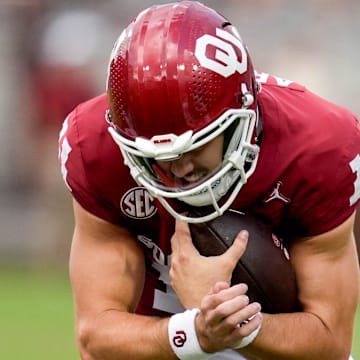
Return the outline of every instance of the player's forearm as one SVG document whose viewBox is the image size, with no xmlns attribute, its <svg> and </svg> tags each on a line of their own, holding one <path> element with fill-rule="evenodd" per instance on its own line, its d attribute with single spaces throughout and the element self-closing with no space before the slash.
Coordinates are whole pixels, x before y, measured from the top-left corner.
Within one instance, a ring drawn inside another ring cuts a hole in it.
<svg viewBox="0 0 360 360">
<path fill-rule="evenodd" d="M 159 360 L 166 359 L 177 359 L 169 346 L 167 327 L 168 319 L 158 319 L 144 316 L 111 310 L 104 313 L 94 321 L 80 321 L 78 324 L 78 341 L 80 348 L 81 358 L 84 360 L 111 360 L 132 359 L 137 360 L 155 359 Z"/>
<path fill-rule="evenodd" d="M 294 313 L 292 314 L 282 314 L 272 315 L 264 314 L 263 319 L 262 328 L 258 336 L 253 343 L 243 349 L 242 354 L 249 355 L 249 358 L 260 358 L 263 360 L 283 359 L 304 360 L 323 359 L 332 360 L 344 360 L 349 358 L 351 347 L 351 329 L 345 330 L 343 329 L 336 334 L 334 329 L 329 329 L 316 315 L 309 313 Z M 340 329 L 344 324 L 339 324 Z"/>
</svg>

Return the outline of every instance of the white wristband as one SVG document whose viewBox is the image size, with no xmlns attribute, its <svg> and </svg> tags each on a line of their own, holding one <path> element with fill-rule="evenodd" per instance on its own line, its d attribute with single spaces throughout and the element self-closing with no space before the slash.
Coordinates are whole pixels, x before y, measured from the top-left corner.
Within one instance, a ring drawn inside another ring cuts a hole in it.
<svg viewBox="0 0 360 360">
<path fill-rule="evenodd" d="M 239 349 L 244 347 L 248 345 L 254 341 L 254 340 L 257 336 L 261 328 L 261 323 L 254 331 L 247 336 L 241 339 L 241 341 L 234 346 L 234 349 Z"/>
<path fill-rule="evenodd" d="M 176 355 L 181 360 L 207 360 L 213 354 L 205 353 L 201 348 L 197 336 L 195 328 L 195 319 L 200 310 L 196 308 L 191 310 L 186 310 L 185 312 L 173 315 L 169 320 L 168 327 L 168 331 L 169 341 L 172 349 Z"/>
</svg>

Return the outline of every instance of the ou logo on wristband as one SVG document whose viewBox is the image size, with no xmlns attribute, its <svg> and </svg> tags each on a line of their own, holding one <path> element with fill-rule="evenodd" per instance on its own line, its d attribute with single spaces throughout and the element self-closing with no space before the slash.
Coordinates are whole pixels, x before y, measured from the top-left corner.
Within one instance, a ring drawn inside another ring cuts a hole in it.
<svg viewBox="0 0 360 360">
<path fill-rule="evenodd" d="M 174 345 L 177 347 L 183 347 L 185 345 L 187 338 L 185 331 L 181 331 L 176 331 L 177 336 L 174 336 L 172 340 Z"/>
<path fill-rule="evenodd" d="M 195 55 L 199 62 L 202 66 L 219 74 L 226 78 L 238 71 L 241 75 L 247 71 L 247 52 L 240 38 L 238 38 L 226 31 L 217 27 L 216 32 L 217 37 L 207 34 L 200 37 L 196 41 Z M 206 52 L 208 44 L 217 48 L 215 54 L 215 59 L 207 58 Z M 240 62 L 234 47 L 238 48 L 241 53 L 241 60 Z"/>
</svg>

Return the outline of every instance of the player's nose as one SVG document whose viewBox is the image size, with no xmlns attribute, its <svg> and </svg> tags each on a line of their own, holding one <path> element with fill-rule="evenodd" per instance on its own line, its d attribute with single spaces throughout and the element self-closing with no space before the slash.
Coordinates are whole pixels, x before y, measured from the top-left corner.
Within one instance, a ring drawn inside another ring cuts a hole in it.
<svg viewBox="0 0 360 360">
<path fill-rule="evenodd" d="M 185 154 L 180 158 L 172 161 L 170 169 L 172 174 L 176 177 L 181 178 L 183 178 L 193 172 L 194 168 L 194 164 L 192 160 L 192 158 L 190 154 Z"/>
</svg>

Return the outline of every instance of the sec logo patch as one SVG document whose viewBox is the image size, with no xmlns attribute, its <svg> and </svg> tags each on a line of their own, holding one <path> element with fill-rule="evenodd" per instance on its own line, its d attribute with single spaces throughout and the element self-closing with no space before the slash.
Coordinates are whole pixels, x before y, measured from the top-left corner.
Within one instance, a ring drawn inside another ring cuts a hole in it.
<svg viewBox="0 0 360 360">
<path fill-rule="evenodd" d="M 144 187 L 137 187 L 129 190 L 125 193 L 120 202 L 120 206 L 123 213 L 127 216 L 134 219 L 145 219 L 149 218 L 155 214 L 157 210 L 156 206 L 155 206 L 153 198 Z"/>
</svg>

